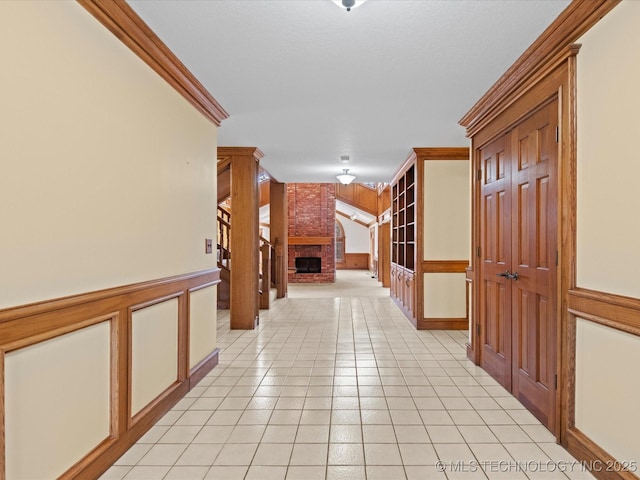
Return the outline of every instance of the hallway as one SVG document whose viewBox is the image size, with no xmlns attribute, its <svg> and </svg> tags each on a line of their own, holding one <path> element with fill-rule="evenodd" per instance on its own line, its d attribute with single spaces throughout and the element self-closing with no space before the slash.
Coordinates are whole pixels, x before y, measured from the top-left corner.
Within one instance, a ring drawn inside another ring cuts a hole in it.
<svg viewBox="0 0 640 480">
<path fill-rule="evenodd" d="M 354 298 L 281 299 L 268 311 L 261 311 L 260 326 L 254 331 L 230 331 L 223 311 L 218 312 L 220 364 L 103 475 L 103 479 L 327 480 L 530 479 L 592 479 L 523 406 L 484 372 L 465 358 L 466 331 L 416 331 L 388 297 Z"/>
</svg>

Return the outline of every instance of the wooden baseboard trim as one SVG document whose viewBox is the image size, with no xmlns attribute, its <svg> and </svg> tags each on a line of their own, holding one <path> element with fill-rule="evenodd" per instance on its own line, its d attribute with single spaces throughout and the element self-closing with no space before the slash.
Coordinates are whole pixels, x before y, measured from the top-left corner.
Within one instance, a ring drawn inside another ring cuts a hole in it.
<svg viewBox="0 0 640 480">
<path fill-rule="evenodd" d="M 466 355 L 468 359 L 474 363 L 475 363 L 475 357 L 472 346 L 470 343 L 467 343 L 466 346 Z"/>
<path fill-rule="evenodd" d="M 189 390 L 196 386 L 219 362 L 219 348 L 216 349 L 191 369 L 189 379 Z"/>
<path fill-rule="evenodd" d="M 640 477 L 629 471 L 623 468 L 622 461 L 617 460 L 587 437 L 583 432 L 574 427 L 567 430 L 567 441 L 565 446 L 569 452 L 582 463 L 582 467 L 600 480 L 638 480 Z"/>
<path fill-rule="evenodd" d="M 468 319 L 464 318 L 425 318 L 418 322 L 418 330 L 466 330 L 469 328 Z"/>
</svg>

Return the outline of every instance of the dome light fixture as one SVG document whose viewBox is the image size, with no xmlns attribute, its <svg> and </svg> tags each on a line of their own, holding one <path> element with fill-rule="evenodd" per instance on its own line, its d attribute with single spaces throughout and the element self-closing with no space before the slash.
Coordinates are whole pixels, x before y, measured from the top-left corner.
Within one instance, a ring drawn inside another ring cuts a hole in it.
<svg viewBox="0 0 640 480">
<path fill-rule="evenodd" d="M 363 4 L 366 0 L 331 0 L 332 2 L 340 7 L 345 9 L 349 12 L 352 9 L 356 8 Z"/>
<path fill-rule="evenodd" d="M 348 173 L 349 169 L 344 169 L 342 174 L 338 175 L 337 174 L 337 178 L 341 184 L 347 185 L 351 183 L 356 177 L 353 175 Z"/>
</svg>

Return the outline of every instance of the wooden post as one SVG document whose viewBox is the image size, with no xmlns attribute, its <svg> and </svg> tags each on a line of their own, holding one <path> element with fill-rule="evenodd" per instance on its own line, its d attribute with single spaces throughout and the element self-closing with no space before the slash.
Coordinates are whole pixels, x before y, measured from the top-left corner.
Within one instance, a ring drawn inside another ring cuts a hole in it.
<svg viewBox="0 0 640 480">
<path fill-rule="evenodd" d="M 218 147 L 218 157 L 231 157 L 231 249 L 231 268 L 230 329 L 255 329 L 259 316 L 259 237 L 259 187 L 258 183 L 259 161 L 263 155 L 261 151 L 254 147 Z"/>
<path fill-rule="evenodd" d="M 276 245 L 276 276 L 275 280 L 277 292 L 277 298 L 282 298 L 287 296 L 288 276 L 287 268 L 288 242 L 288 212 L 287 189 L 286 184 L 282 183 L 271 182 L 270 201 L 270 237 L 273 244 Z"/>
</svg>

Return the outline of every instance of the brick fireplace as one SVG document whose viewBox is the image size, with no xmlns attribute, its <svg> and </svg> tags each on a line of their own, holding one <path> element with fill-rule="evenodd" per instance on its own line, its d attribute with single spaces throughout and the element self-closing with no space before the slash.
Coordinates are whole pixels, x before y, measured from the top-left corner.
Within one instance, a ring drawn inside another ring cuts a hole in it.
<svg viewBox="0 0 640 480">
<path fill-rule="evenodd" d="M 288 203 L 289 207 L 288 216 L 288 234 L 289 238 L 288 257 L 288 281 L 292 283 L 335 283 L 335 184 L 298 183 L 287 185 Z M 320 273 L 296 273 L 296 261 L 297 257 L 320 258 Z"/>
</svg>

